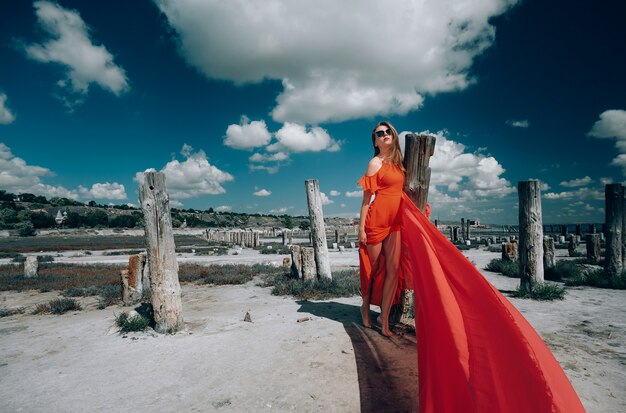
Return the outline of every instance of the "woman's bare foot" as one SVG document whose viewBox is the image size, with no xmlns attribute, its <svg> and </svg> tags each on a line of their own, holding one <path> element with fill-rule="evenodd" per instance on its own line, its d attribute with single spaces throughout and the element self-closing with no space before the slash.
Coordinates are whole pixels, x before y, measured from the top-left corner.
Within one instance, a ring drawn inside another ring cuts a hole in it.
<svg viewBox="0 0 626 413">
<path fill-rule="evenodd" d="M 390 329 L 388 325 L 389 324 L 385 325 L 387 323 L 384 323 L 380 315 L 379 315 L 376 320 L 377 323 L 381 325 L 381 334 L 387 337 L 391 337 L 395 335 L 394 334 Z"/>
<path fill-rule="evenodd" d="M 367 328 L 372 328 L 372 325 L 370 317 L 370 311 L 369 306 L 365 307 L 363 304 L 360 308 L 363 322 L 363 326 Z"/>
</svg>

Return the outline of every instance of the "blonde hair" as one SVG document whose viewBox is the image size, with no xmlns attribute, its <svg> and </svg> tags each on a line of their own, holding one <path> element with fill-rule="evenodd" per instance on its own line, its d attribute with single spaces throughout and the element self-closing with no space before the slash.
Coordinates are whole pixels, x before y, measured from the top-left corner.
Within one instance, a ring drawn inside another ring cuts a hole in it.
<svg viewBox="0 0 626 413">
<path fill-rule="evenodd" d="M 392 136 L 392 147 L 391 154 L 388 160 L 388 162 L 399 167 L 402 171 L 406 171 L 403 164 L 403 158 L 400 147 L 399 142 L 399 136 L 395 128 L 387 121 L 381 121 L 373 128 L 372 133 L 372 144 L 374 148 L 374 156 L 380 155 L 380 149 L 376 145 L 376 129 L 381 126 L 385 126 L 391 130 Z"/>
</svg>

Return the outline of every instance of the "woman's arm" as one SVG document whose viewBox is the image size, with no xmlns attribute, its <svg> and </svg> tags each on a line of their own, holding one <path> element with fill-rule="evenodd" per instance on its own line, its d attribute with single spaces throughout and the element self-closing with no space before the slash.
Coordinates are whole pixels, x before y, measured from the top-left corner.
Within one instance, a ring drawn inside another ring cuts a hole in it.
<svg viewBox="0 0 626 413">
<path fill-rule="evenodd" d="M 372 195 L 372 191 L 368 190 L 364 190 L 362 204 L 360 209 L 359 232 L 359 242 L 365 244 L 367 243 L 367 239 L 365 231 L 365 223 Z M 382 166 L 382 161 L 379 157 L 375 157 L 369 162 L 366 174 L 366 176 L 374 176 Z"/>
<path fill-rule="evenodd" d="M 365 190 L 363 196 L 362 204 L 360 209 L 359 230 L 359 242 L 365 244 L 367 243 L 367 239 L 365 229 L 365 222 L 367 215 L 371 198 L 372 192 L 368 190 Z"/>
</svg>

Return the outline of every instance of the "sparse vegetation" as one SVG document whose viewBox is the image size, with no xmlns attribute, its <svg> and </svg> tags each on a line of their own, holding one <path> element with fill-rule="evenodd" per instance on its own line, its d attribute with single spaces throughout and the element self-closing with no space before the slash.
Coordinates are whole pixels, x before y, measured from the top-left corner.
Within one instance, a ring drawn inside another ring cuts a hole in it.
<svg viewBox="0 0 626 413">
<path fill-rule="evenodd" d="M 507 261 L 500 259 L 493 259 L 486 265 L 485 269 L 489 271 L 502 273 L 504 275 L 508 277 L 516 278 L 520 278 L 520 269 L 519 262 Z"/>
<path fill-rule="evenodd" d="M 527 298 L 544 301 L 559 300 L 563 300 L 566 292 L 565 288 L 555 284 L 547 283 L 538 283 L 533 285 L 530 291 L 520 286 L 511 294 L 512 297 L 521 298 Z"/>
<path fill-rule="evenodd" d="M 580 286 L 582 285 L 600 288 L 621 289 L 626 289 L 626 271 L 615 277 L 608 277 L 604 269 L 600 268 L 600 269 L 582 272 L 579 275 L 565 281 L 565 284 L 569 286 Z"/>
<path fill-rule="evenodd" d="M 65 313 L 69 311 L 78 311 L 83 310 L 79 303 L 75 300 L 70 298 L 62 298 L 60 299 L 56 299 L 44 304 L 39 304 L 32 313 L 35 314 L 41 314 L 48 313 L 60 315 Z"/>
<path fill-rule="evenodd" d="M 179 274 L 179 279 L 183 282 L 199 282 L 218 285 L 233 284 L 243 284 L 251 280 L 256 276 L 262 274 L 274 273 L 278 270 L 283 271 L 273 266 L 265 264 L 256 264 L 251 266 L 241 264 L 235 265 L 231 264 L 221 265 L 213 265 L 205 266 L 197 264 L 181 264 Z"/>
<path fill-rule="evenodd" d="M 0 307 L 0 318 L 11 316 L 17 314 L 22 314 L 25 312 L 25 308 L 23 307 L 16 308 L 10 309 L 4 307 Z"/>
<path fill-rule="evenodd" d="M 494 252 L 499 253 L 503 250 L 502 249 L 501 245 L 489 245 L 485 250 L 489 252 Z"/>
<path fill-rule="evenodd" d="M 546 268 L 544 271 L 544 279 L 558 281 L 565 279 L 580 278 L 582 274 L 582 270 L 580 266 L 574 261 L 570 260 L 558 260 L 553 268 Z"/>
<path fill-rule="evenodd" d="M 115 320 L 118 327 L 120 327 L 120 333 L 134 332 L 139 331 L 144 331 L 150 324 L 150 320 L 143 315 L 139 314 L 131 317 L 125 311 L 117 316 Z"/>
<path fill-rule="evenodd" d="M 291 295 L 300 299 L 306 300 L 315 299 L 325 299 L 339 297 L 351 297 L 360 293 L 360 282 L 358 274 L 351 270 L 346 270 L 333 273 L 332 281 L 323 280 L 315 281 L 305 281 L 288 276 L 282 271 L 273 274 L 264 278 L 263 286 L 267 287 L 272 286 L 272 295 Z"/>
<path fill-rule="evenodd" d="M 269 244 L 265 244 L 259 248 L 259 252 L 262 254 L 271 254 L 288 255 L 291 253 L 289 247 L 280 243 L 267 243 Z"/>
</svg>

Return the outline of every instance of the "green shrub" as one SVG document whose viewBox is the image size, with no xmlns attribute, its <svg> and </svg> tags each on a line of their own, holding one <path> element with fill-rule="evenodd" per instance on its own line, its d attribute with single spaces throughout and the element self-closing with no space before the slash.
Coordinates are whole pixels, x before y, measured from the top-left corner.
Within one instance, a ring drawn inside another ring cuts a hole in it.
<svg viewBox="0 0 626 413">
<path fill-rule="evenodd" d="M 582 285 L 600 288 L 621 289 L 626 289 L 626 272 L 622 272 L 620 275 L 613 277 L 609 277 L 604 269 L 591 270 L 593 271 L 583 272 L 577 276 L 570 279 L 566 280 L 565 284 L 571 286 L 582 286 Z"/>
<path fill-rule="evenodd" d="M 533 285 L 530 291 L 520 286 L 511 294 L 512 297 L 521 298 L 529 298 L 542 301 L 563 300 L 566 292 L 565 288 L 554 284 L 544 283 L 538 283 Z"/>
<path fill-rule="evenodd" d="M 125 312 L 117 316 L 115 321 L 118 327 L 120 327 L 120 333 L 123 333 L 139 331 L 144 331 L 150 324 L 150 320 L 146 317 L 140 314 L 131 317 Z"/>
<path fill-rule="evenodd" d="M 0 307 L 0 318 L 9 316 L 17 314 L 22 314 L 26 311 L 24 307 L 22 307 L 11 309 Z"/>
<path fill-rule="evenodd" d="M 516 278 L 520 278 L 520 266 L 518 261 L 514 262 L 510 261 L 506 261 L 501 259 L 493 259 L 486 265 L 485 269 L 489 271 L 502 273 L 504 275 L 508 277 Z"/>
<path fill-rule="evenodd" d="M 69 311 L 78 311 L 83 310 L 79 303 L 75 300 L 70 298 L 63 298 L 61 299 L 56 299 L 44 304 L 39 304 L 32 313 L 35 314 L 49 313 L 53 314 L 63 314 Z"/>
<path fill-rule="evenodd" d="M 36 232 L 32 223 L 30 222 L 21 222 L 14 227 L 17 229 L 19 237 L 24 237 L 35 236 Z"/>
<path fill-rule="evenodd" d="M 556 281 L 565 279 L 576 278 L 580 278 L 582 274 L 582 270 L 580 266 L 574 261 L 568 260 L 560 260 L 556 262 L 554 267 L 545 269 L 544 274 L 544 278 L 548 280 L 554 280 Z"/>
<path fill-rule="evenodd" d="M 281 272 L 265 278 L 263 286 L 272 286 L 272 295 L 291 295 L 300 299 L 308 300 L 311 299 L 325 299 L 339 297 L 351 297 L 360 293 L 360 279 L 354 271 L 348 270 L 334 273 L 331 281 L 323 279 L 315 281 L 309 280 L 304 280 L 291 277 Z"/>
<path fill-rule="evenodd" d="M 112 285 L 104 285 L 97 287 L 99 298 L 98 309 L 103 309 L 110 305 L 116 304 L 121 301 L 122 289 L 121 285 L 117 284 Z"/>
</svg>

